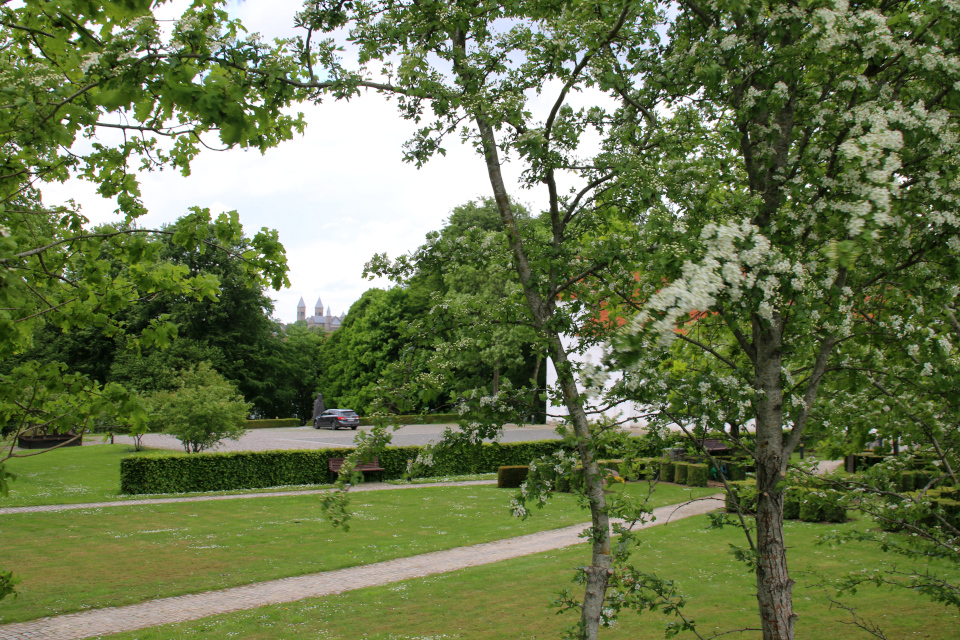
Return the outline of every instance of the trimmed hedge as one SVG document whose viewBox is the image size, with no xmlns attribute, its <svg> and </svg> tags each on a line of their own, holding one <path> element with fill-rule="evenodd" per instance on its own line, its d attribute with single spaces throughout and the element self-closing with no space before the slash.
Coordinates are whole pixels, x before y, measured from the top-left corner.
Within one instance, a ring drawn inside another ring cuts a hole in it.
<svg viewBox="0 0 960 640">
<path fill-rule="evenodd" d="M 526 479 L 529 472 L 529 466 L 515 465 L 513 466 L 500 466 L 497 472 L 497 484 L 498 488 L 519 488 Z"/>
<path fill-rule="evenodd" d="M 679 484 L 686 484 L 687 482 L 689 464 L 684 462 L 674 462 L 674 483 Z"/>
<path fill-rule="evenodd" d="M 245 425 L 247 429 L 275 428 L 280 427 L 298 427 L 302 425 L 298 418 L 289 418 L 287 419 L 271 419 L 247 420 Z"/>
<path fill-rule="evenodd" d="M 806 522 L 846 522 L 846 510 L 840 501 L 841 493 L 828 489 L 818 489 L 812 490 L 802 487 L 788 486 L 784 492 L 784 519 L 799 519 Z M 755 479 L 729 482 L 733 495 L 726 495 L 726 510 L 731 513 L 736 511 L 734 500 L 739 504 L 744 513 L 755 514 L 757 506 L 757 493 Z"/>
<path fill-rule="evenodd" d="M 327 462 L 329 458 L 350 456 L 354 448 L 341 447 L 315 450 L 288 450 L 186 454 L 152 454 L 121 459 L 120 486 L 122 494 L 145 494 L 219 491 L 293 485 L 322 484 L 329 482 Z M 561 440 L 508 443 L 486 443 L 472 451 L 436 459 L 430 470 L 432 476 L 496 472 L 500 466 L 521 465 L 545 455 L 551 455 L 562 446 Z M 380 464 L 385 470 L 385 479 L 398 478 L 405 473 L 408 460 L 415 459 L 422 450 L 421 446 L 388 447 L 378 454 Z"/>
<path fill-rule="evenodd" d="M 627 480 L 651 480 L 659 478 L 663 458 L 638 458 L 623 463 L 619 466 L 618 470 L 621 476 Z"/>
<path fill-rule="evenodd" d="M 661 481 L 668 482 L 672 482 L 675 474 L 675 463 L 671 460 L 661 459 L 659 470 L 659 477 Z"/>
<path fill-rule="evenodd" d="M 464 417 L 454 412 L 453 414 L 436 414 L 414 415 L 392 415 L 387 417 L 386 420 L 389 424 L 398 425 L 425 424 L 456 424 Z M 361 417 L 359 424 L 362 426 L 373 426 L 375 423 L 374 419 L 369 417 Z"/>
<path fill-rule="evenodd" d="M 688 464 L 687 477 L 687 483 L 689 486 L 700 487 L 706 487 L 707 483 L 709 468 L 707 464 Z"/>
</svg>

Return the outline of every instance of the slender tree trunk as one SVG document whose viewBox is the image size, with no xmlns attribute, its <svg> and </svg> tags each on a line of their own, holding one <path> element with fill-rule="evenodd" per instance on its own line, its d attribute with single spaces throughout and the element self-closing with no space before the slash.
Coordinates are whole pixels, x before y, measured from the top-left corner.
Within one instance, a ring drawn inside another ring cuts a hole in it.
<svg viewBox="0 0 960 640">
<path fill-rule="evenodd" d="M 609 519 L 607 513 L 601 473 L 593 456 L 589 426 L 567 353 L 557 332 L 548 328 L 556 312 L 553 303 L 542 297 L 520 235 L 501 173 L 494 131 L 481 115 L 475 116 L 483 147 L 490 181 L 504 228 L 513 253 L 515 266 L 536 327 L 548 341 L 551 356 L 554 362 L 566 407 L 579 443 L 578 448 L 584 472 L 586 493 L 590 507 L 594 539 L 590 566 L 586 568 L 586 585 L 581 615 L 584 640 L 595 640 L 599 629 L 601 615 L 612 564 Z"/>
<path fill-rule="evenodd" d="M 755 386 L 762 392 L 757 402 L 756 439 L 757 483 L 758 498 L 756 522 L 758 562 L 756 570 L 758 601 L 764 640 L 793 640 L 796 616 L 792 608 L 792 590 L 794 583 L 788 573 L 783 524 L 783 491 L 782 482 L 785 478 L 783 459 L 783 395 L 781 365 L 782 326 L 778 313 L 769 324 L 755 320 L 753 330 L 756 350 L 755 369 Z"/>
</svg>

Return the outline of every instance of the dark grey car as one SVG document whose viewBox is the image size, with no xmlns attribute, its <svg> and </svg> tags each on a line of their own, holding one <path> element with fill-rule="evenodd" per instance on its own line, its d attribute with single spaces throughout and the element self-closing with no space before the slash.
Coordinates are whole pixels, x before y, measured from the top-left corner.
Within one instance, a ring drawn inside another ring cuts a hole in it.
<svg viewBox="0 0 960 640">
<path fill-rule="evenodd" d="M 328 409 L 315 419 L 314 423 L 314 427 L 318 429 L 323 428 L 330 428 L 336 430 L 342 428 L 349 428 L 356 430 L 359 425 L 359 416 L 354 411 L 347 409 Z"/>
</svg>

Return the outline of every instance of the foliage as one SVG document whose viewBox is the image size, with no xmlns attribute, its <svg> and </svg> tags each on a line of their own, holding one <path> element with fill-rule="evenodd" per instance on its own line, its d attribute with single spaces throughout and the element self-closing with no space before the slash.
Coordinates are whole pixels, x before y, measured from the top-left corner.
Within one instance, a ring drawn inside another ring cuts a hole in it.
<svg viewBox="0 0 960 640">
<path fill-rule="evenodd" d="M 756 429 L 758 597 L 765 638 L 793 638 L 794 619 L 781 520 L 782 475 L 814 412 L 825 423 L 859 411 L 860 431 L 876 427 L 882 406 L 894 407 L 895 393 L 920 381 L 918 396 L 908 393 L 904 412 L 918 399 L 914 431 L 941 438 L 944 425 L 957 425 L 948 396 L 952 381 L 936 368 L 954 356 L 949 315 L 956 302 L 960 269 L 960 222 L 954 212 L 958 196 L 960 127 L 955 50 L 957 6 L 922 1 L 894 5 L 872 0 L 851 5 L 845 2 L 800 5 L 784 2 L 717 4 L 685 3 L 667 20 L 664 40 L 636 54 L 617 77 L 625 113 L 637 108 L 660 114 L 655 143 L 638 152 L 635 186 L 657 185 L 645 227 L 650 239 L 640 245 L 667 248 L 644 256 L 638 287 L 626 293 L 639 312 L 619 343 L 620 361 L 628 371 L 623 393 L 693 432 L 731 429 L 752 421 Z M 862 411 L 872 394 L 877 412 Z M 893 434 L 902 422 L 880 428 Z M 830 400 L 822 401 L 821 382 Z"/>
<path fill-rule="evenodd" d="M 301 426 L 299 418 L 290 418 L 286 419 L 264 419 L 246 420 L 244 424 L 246 429 L 274 428 L 281 427 L 296 427 Z"/>
<path fill-rule="evenodd" d="M 348 458 L 357 451 L 353 448 L 332 448 L 328 449 L 207 453 L 200 455 L 148 454 L 124 459 L 120 464 L 121 492 L 125 494 L 175 493 L 240 489 L 290 485 L 323 484 L 329 482 L 328 459 L 335 457 Z M 478 468 L 483 472 L 495 472 L 500 466 L 518 464 L 556 451 L 562 442 L 554 441 L 482 444 L 470 459 L 457 457 L 438 461 L 431 475 L 440 476 L 471 472 Z M 399 478 L 406 474 L 409 462 L 422 452 L 422 446 L 386 447 L 377 453 L 386 478 Z"/>
<path fill-rule="evenodd" d="M 271 80 L 269 70 L 282 71 L 292 65 L 243 33 L 216 3 L 199 0 L 187 8 L 183 17 L 162 30 L 152 13 L 153 4 L 142 0 L 103 3 L 67 0 L 53 4 L 38 0 L 0 6 L 0 166 L 0 344 L 0 360 L 6 361 L 28 349 L 43 324 L 67 332 L 79 329 L 113 339 L 127 330 L 120 312 L 147 296 L 162 294 L 197 298 L 216 297 L 218 282 L 212 277 L 191 275 L 184 267 L 161 259 L 162 245 L 151 234 L 167 235 L 174 244 L 198 251 L 226 251 L 242 233 L 236 211 L 213 217 L 207 209 L 193 208 L 174 229 L 145 229 L 135 221 L 146 212 L 136 171 L 174 167 L 186 175 L 197 152 L 217 135 L 223 145 L 265 149 L 303 129 L 302 119 L 281 112 L 294 94 L 288 86 Z M 103 372 L 93 368 L 74 373 L 55 361 L 21 360 L 0 378 L 0 424 L 16 423 L 19 429 L 62 431 L 85 428 L 94 417 L 107 415 L 122 422 L 145 420 L 142 404 L 125 388 L 95 378 Z M 66 181 L 73 176 L 92 182 L 101 196 L 115 200 L 119 216 L 115 223 L 92 228 L 76 202 L 46 203 L 41 195 L 44 183 Z M 286 261 L 275 232 L 266 229 L 255 235 L 239 257 L 245 279 L 278 287 L 286 283 Z M 164 347 L 176 334 L 176 327 L 163 315 L 149 318 L 129 340 L 131 347 Z M 245 66 L 253 58 L 260 70 L 250 73 Z"/>
<path fill-rule="evenodd" d="M 412 349 L 425 352 L 425 374 L 404 377 L 401 384 L 383 390 L 391 402 L 417 404 L 427 401 L 456 402 L 459 396 L 479 388 L 499 392 L 502 378 L 515 388 L 528 385 L 536 389 L 543 388 L 537 381 L 545 371 L 542 353 L 524 301 L 506 236 L 501 227 L 496 202 L 491 198 L 482 198 L 454 208 L 444 227 L 440 231 L 427 234 L 427 242 L 416 250 L 393 261 L 384 254 L 375 255 L 365 268 L 365 274 L 385 276 L 412 291 L 421 291 L 429 295 L 428 307 L 422 315 L 410 319 L 408 329 Z M 532 219 L 525 208 L 514 203 L 517 218 L 527 233 L 542 235 L 546 228 L 542 220 Z"/>
<path fill-rule="evenodd" d="M 235 387 L 210 367 L 209 363 L 201 362 L 197 367 L 182 371 L 175 377 L 175 388 L 171 391 L 163 391 L 152 393 L 148 400 L 151 410 L 151 420 L 156 425 L 179 440 L 187 453 L 196 453 L 214 447 L 223 439 L 239 439 L 246 431 L 245 423 L 251 407 L 237 392 Z"/>
<path fill-rule="evenodd" d="M 381 386 L 390 386 L 401 380 L 417 375 L 423 368 L 423 355 L 412 348 L 407 326 L 425 313 L 427 302 L 426 296 L 405 288 L 394 288 L 389 290 L 369 289 L 351 307 L 340 328 L 324 340 L 319 356 L 320 366 L 319 385 L 328 407 L 339 407 L 352 409 L 362 415 L 370 415 L 378 406 Z M 424 410 L 430 405 L 420 402 L 406 408 L 406 412 Z"/>
<path fill-rule="evenodd" d="M 451 414 L 442 414 L 398 415 L 390 415 L 387 421 L 391 424 L 400 425 L 423 424 L 440 424 L 457 423 L 461 416 L 455 413 Z M 375 424 L 377 418 L 360 418 L 360 426 L 369 426 Z"/>
</svg>

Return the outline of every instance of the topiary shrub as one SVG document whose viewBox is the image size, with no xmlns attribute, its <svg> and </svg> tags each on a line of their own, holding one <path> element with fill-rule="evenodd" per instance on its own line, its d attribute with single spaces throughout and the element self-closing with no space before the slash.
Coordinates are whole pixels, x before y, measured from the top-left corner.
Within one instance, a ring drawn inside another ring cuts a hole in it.
<svg viewBox="0 0 960 640">
<path fill-rule="evenodd" d="M 784 494 L 784 500 L 783 515 L 784 519 L 798 519 L 800 516 L 800 507 L 802 500 L 808 492 L 805 488 L 799 487 L 786 487 Z"/>
<path fill-rule="evenodd" d="M 676 462 L 674 465 L 674 483 L 679 484 L 686 484 L 689 464 L 682 462 Z"/>
<path fill-rule="evenodd" d="M 846 509 L 842 501 L 842 496 L 839 492 L 827 489 L 812 489 L 802 496 L 799 513 L 800 520 L 807 522 L 846 522 Z"/>
<path fill-rule="evenodd" d="M 708 478 L 709 468 L 707 464 L 688 464 L 686 483 L 690 486 L 699 487 L 706 487 Z"/>
<path fill-rule="evenodd" d="M 497 484 L 498 488 L 519 488 L 521 484 L 525 481 L 529 472 L 529 466 L 514 465 L 512 466 L 502 466 L 498 468 L 497 477 Z"/>
<path fill-rule="evenodd" d="M 661 459 L 659 470 L 659 477 L 661 481 L 668 482 L 672 482 L 674 478 L 674 468 L 675 464 L 672 460 Z"/>
<path fill-rule="evenodd" d="M 799 520 L 806 522 L 821 522 L 823 518 L 820 502 L 808 494 L 801 499 L 799 511 Z"/>
</svg>

